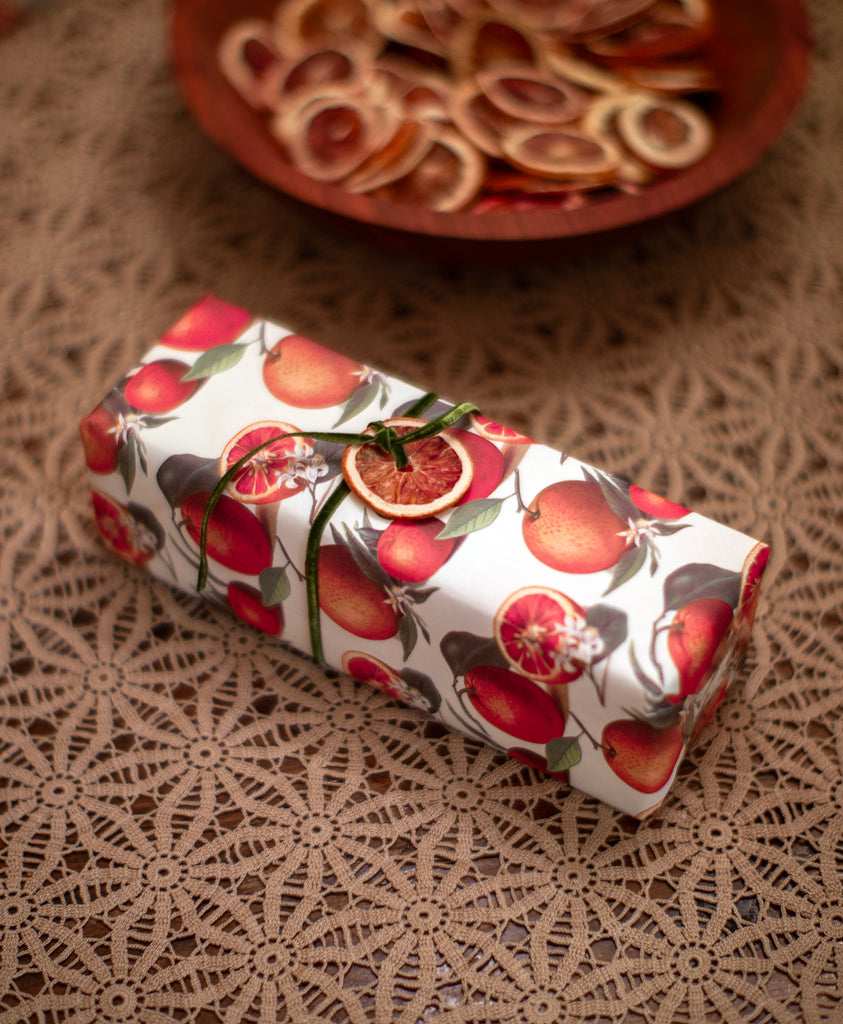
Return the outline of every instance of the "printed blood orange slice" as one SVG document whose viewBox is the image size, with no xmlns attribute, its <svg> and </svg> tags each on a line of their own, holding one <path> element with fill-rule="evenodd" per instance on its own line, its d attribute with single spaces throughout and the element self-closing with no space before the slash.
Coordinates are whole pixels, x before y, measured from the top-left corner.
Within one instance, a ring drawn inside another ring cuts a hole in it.
<svg viewBox="0 0 843 1024">
<path fill-rule="evenodd" d="M 548 683 L 567 683 L 579 677 L 601 649 L 599 633 L 587 624 L 583 609 L 566 595 L 550 588 L 534 586 L 519 589 L 506 599 L 496 613 L 494 623 L 495 639 L 502 654 L 516 671 L 538 681 Z"/>
<path fill-rule="evenodd" d="M 248 19 L 233 25 L 221 39 L 217 55 L 220 68 L 230 83 L 249 104 L 259 110 L 266 109 L 267 105 L 263 97 L 264 80 L 274 67 L 281 67 L 281 57 L 276 47 L 270 24 L 258 19 Z"/>
<path fill-rule="evenodd" d="M 357 651 L 346 651 L 342 658 L 341 667 L 344 672 L 359 682 L 374 686 L 391 697 L 400 699 L 404 687 L 399 673 L 379 659 L 372 655 Z"/>
<path fill-rule="evenodd" d="M 474 430 L 481 436 L 489 440 L 511 444 L 530 444 L 535 443 L 529 437 L 477 413 L 471 413 L 470 418 Z"/>
<path fill-rule="evenodd" d="M 394 458 L 374 443 L 349 446 L 344 453 L 342 464 L 343 475 L 350 489 L 371 508 L 386 518 L 399 519 L 418 519 L 436 515 L 455 505 L 469 488 L 472 477 L 472 464 L 467 451 L 460 441 L 443 433 L 409 443 L 404 448 L 409 462 L 404 469 L 397 469 Z M 401 436 L 427 424 L 425 420 L 410 418 L 396 418 L 383 421 Z"/>
<path fill-rule="evenodd" d="M 690 166 L 707 153 L 713 143 L 713 133 L 710 121 L 698 108 L 684 101 L 662 97 L 637 96 L 631 99 L 617 114 L 617 126 L 620 137 L 629 149 L 647 165 L 660 170 L 672 170 Z"/>
<path fill-rule="evenodd" d="M 234 476 L 227 489 L 227 493 L 238 501 L 256 504 L 265 504 L 283 500 L 301 492 L 308 485 L 304 469 L 306 464 L 300 461 L 312 454 L 312 442 L 309 438 L 293 437 L 275 441 L 253 456 Z M 248 453 L 273 437 L 298 431 L 297 427 L 278 421 L 261 421 L 243 428 L 226 445 L 220 459 L 219 469 L 221 476 Z"/>
</svg>

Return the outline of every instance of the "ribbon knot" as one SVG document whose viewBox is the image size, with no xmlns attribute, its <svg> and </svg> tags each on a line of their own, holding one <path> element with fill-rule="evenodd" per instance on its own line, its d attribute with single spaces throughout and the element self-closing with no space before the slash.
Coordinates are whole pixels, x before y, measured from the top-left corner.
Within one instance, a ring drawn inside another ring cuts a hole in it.
<svg viewBox="0 0 843 1024">
<path fill-rule="evenodd" d="M 348 445 L 375 444 L 393 459 L 398 470 L 404 470 L 408 464 L 406 446 L 412 442 L 436 435 L 454 424 L 478 407 L 466 402 L 453 407 L 429 422 L 402 435 L 383 421 L 374 421 L 361 433 L 298 431 L 273 436 L 249 451 L 224 473 L 210 495 L 203 514 L 199 539 L 200 558 L 196 588 L 198 592 L 205 588 L 208 575 L 207 537 L 210 518 L 214 508 L 236 474 L 266 447 L 286 438 L 303 437 Z M 319 618 L 318 579 L 318 552 L 324 528 L 351 489 L 343 479 L 328 497 L 313 521 L 308 536 L 305 561 L 305 575 L 312 656 L 317 663 L 324 666 Z M 439 396 L 428 391 L 404 414 L 411 418 L 420 416 Z"/>
</svg>

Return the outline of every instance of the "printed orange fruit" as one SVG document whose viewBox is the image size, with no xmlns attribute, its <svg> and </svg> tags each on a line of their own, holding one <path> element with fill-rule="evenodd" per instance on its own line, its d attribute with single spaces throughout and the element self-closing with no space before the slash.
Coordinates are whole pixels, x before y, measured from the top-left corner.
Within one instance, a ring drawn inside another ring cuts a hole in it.
<svg viewBox="0 0 843 1024">
<path fill-rule="evenodd" d="M 474 500 L 488 497 L 500 484 L 504 474 L 504 458 L 499 448 L 489 440 L 471 431 L 451 427 L 446 433 L 454 437 L 465 446 L 472 466 L 472 478 L 469 488 L 456 504 L 461 505 Z"/>
<path fill-rule="evenodd" d="M 280 608 L 276 606 L 264 606 L 260 590 L 238 582 L 232 582 L 227 589 L 227 598 L 229 605 L 236 616 L 248 624 L 262 631 L 272 635 L 281 635 L 283 627 L 283 618 Z"/>
<path fill-rule="evenodd" d="M 461 442 L 444 432 L 434 436 L 411 442 L 404 447 L 409 463 L 402 469 L 397 468 L 394 458 L 374 443 L 347 447 L 342 460 L 343 476 L 350 489 L 371 508 L 386 518 L 422 519 L 434 516 L 456 504 L 470 487 L 472 476 L 472 466 L 467 450 Z M 410 418 L 396 418 L 383 421 L 401 436 L 427 424 L 425 420 Z"/>
<path fill-rule="evenodd" d="M 691 510 L 652 492 L 632 484 L 629 488 L 629 496 L 634 505 L 643 512 L 648 515 L 664 519 L 674 519 L 681 518 L 689 514 Z"/>
<path fill-rule="evenodd" d="M 246 464 L 239 469 L 229 484 L 226 492 L 238 501 L 257 504 L 263 504 L 280 501 L 300 493 L 306 486 L 307 480 L 303 473 L 301 460 L 312 453 L 312 442 L 309 438 L 293 437 L 274 441 L 252 456 Z M 243 428 L 226 445 L 220 459 L 219 471 L 221 476 L 250 452 L 271 438 L 298 431 L 298 427 L 279 421 L 262 421 Z"/>
<path fill-rule="evenodd" d="M 365 377 L 366 371 L 363 365 L 341 354 L 330 350 L 299 335 L 288 335 L 276 343 L 266 356 L 263 369 L 263 378 L 267 388 L 273 396 L 290 406 L 312 409 L 328 407 L 346 402 Z"/>
<path fill-rule="evenodd" d="M 348 651 L 343 655 L 341 666 L 343 671 L 359 682 L 371 685 L 394 698 L 400 699 L 400 691 L 403 685 L 399 673 L 379 659 L 371 655 L 356 651 Z"/>
<path fill-rule="evenodd" d="M 600 635 L 588 627 L 583 609 L 567 596 L 550 588 L 534 586 L 518 589 L 506 599 L 496 613 L 494 621 L 495 638 L 501 652 L 514 669 L 524 675 L 545 683 L 567 683 L 579 677 L 584 667 L 600 649 Z"/>
<path fill-rule="evenodd" d="M 342 628 L 359 637 L 374 640 L 388 639 L 396 634 L 398 626 L 398 613 L 387 592 L 363 573 L 355 561 L 349 549 L 343 545 L 324 545 L 320 548 L 318 559 L 319 603 L 321 608 L 329 618 Z"/>
<path fill-rule="evenodd" d="M 209 520 L 206 547 L 208 557 L 234 571 L 249 575 L 257 575 L 272 563 L 272 547 L 258 518 L 241 504 L 226 495 L 222 495 L 214 507 Z M 185 499 L 181 506 L 181 514 L 190 536 L 195 543 L 199 543 L 203 515 L 210 496 L 210 491 L 193 493 Z"/>
<path fill-rule="evenodd" d="M 683 749 L 682 730 L 678 724 L 660 729 L 637 719 L 622 719 L 607 723 L 602 734 L 602 753 L 608 765 L 619 778 L 638 792 L 652 794 L 663 788 L 670 779 Z"/>
<path fill-rule="evenodd" d="M 535 682 L 507 669 L 484 665 L 469 669 L 465 675 L 465 690 L 474 707 L 484 720 L 505 733 L 524 742 L 544 744 L 564 733 L 565 717 L 551 697 Z"/>
<path fill-rule="evenodd" d="M 125 384 L 125 400 L 136 409 L 147 412 L 156 413 L 168 412 L 178 407 L 193 394 L 200 382 L 196 380 L 184 381 L 183 377 L 190 369 L 189 365 L 176 360 L 161 360 L 145 364 Z"/>
<path fill-rule="evenodd" d="M 509 444 L 530 444 L 534 443 L 529 437 L 477 413 L 471 413 L 470 419 L 475 431 L 481 436 L 492 441 L 505 442 Z"/>
<path fill-rule="evenodd" d="M 233 342 L 244 332 L 252 320 L 251 315 L 244 310 L 224 302 L 211 296 L 207 296 L 202 299 L 181 318 L 176 325 L 165 334 L 160 343 L 165 346 L 181 350 L 199 352 Z"/>
<path fill-rule="evenodd" d="M 430 579 L 445 563 L 453 552 L 456 542 L 455 538 L 438 539 L 437 535 L 444 527 L 442 520 L 434 517 L 429 519 L 415 520 L 394 520 L 380 536 L 377 546 L 377 558 L 384 570 L 392 576 L 405 582 L 418 583 Z"/>
<path fill-rule="evenodd" d="M 529 505 L 522 522 L 522 533 L 528 549 L 539 561 L 556 570 L 577 574 L 594 573 L 614 566 L 628 546 L 627 524 L 615 514 L 609 506 L 598 483 L 589 481 L 569 480 L 555 483 L 543 489 Z"/>
<path fill-rule="evenodd" d="M 119 441 L 117 430 L 117 418 L 101 403 L 79 423 L 86 465 L 93 473 L 107 474 L 116 470 L 117 464 Z"/>
<path fill-rule="evenodd" d="M 135 565 L 142 565 L 150 560 L 158 548 L 158 540 L 145 524 L 132 515 L 128 507 L 97 490 L 92 490 L 92 501 L 96 526 L 105 544 L 111 551 Z"/>
<path fill-rule="evenodd" d="M 676 702 L 683 697 L 696 693 L 709 669 L 716 667 L 720 655 L 718 649 L 728 634 L 733 618 L 733 610 L 727 602 L 716 598 L 704 598 L 689 603 L 677 611 L 668 634 L 668 652 L 679 673 L 680 692 L 679 697 L 669 696 L 668 700 Z"/>
</svg>

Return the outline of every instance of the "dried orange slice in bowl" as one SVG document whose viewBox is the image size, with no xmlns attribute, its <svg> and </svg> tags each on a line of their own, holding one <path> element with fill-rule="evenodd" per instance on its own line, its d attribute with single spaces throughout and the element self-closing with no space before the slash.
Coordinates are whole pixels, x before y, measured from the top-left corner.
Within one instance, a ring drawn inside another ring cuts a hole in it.
<svg viewBox="0 0 843 1024">
<path fill-rule="evenodd" d="M 457 438 L 441 433 L 430 437 L 410 442 L 404 447 L 408 460 L 407 466 L 399 470 L 393 457 L 374 443 L 350 446 L 345 451 L 342 462 L 343 477 L 353 493 L 375 511 L 388 519 L 419 519 L 437 515 L 454 506 L 467 491 L 472 479 L 472 462 L 465 447 Z M 404 417 L 385 420 L 385 425 L 394 428 L 400 436 L 427 425 L 425 420 Z"/>
<path fill-rule="evenodd" d="M 583 609 L 563 593 L 546 587 L 533 586 L 519 589 L 506 599 L 496 613 L 494 623 L 495 639 L 502 654 L 516 671 L 537 681 L 554 684 L 567 683 L 579 677 L 592 656 L 590 645 L 599 640 L 599 635 L 589 630 Z"/>
<path fill-rule="evenodd" d="M 307 476 L 301 470 L 305 465 L 300 461 L 312 454 L 312 440 L 301 437 L 292 437 L 274 441 L 258 452 L 236 472 L 227 489 L 229 495 L 240 502 L 256 504 L 266 504 L 283 500 L 299 493 L 307 486 Z M 251 451 L 272 438 L 299 431 L 297 427 L 281 421 L 261 421 L 243 428 L 226 444 L 220 459 L 219 469 L 221 476 Z"/>
</svg>

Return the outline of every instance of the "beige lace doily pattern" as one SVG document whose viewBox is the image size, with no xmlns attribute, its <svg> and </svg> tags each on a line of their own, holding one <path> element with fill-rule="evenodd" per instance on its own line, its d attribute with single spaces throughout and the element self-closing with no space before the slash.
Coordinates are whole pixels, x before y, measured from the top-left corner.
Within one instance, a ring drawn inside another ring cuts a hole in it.
<svg viewBox="0 0 843 1024">
<path fill-rule="evenodd" d="M 165 12 L 159 0 L 51 0 L 0 43 L 0 844 L 0 1024 L 367 1022 L 417 1021 L 644 1024 L 839 1022 L 843 1017 L 843 347 L 841 343 L 841 15 L 838 0 L 810 0 L 818 51 L 807 99 L 774 150 L 741 182 L 637 240 L 581 259 L 514 269 L 446 269 L 396 256 L 334 233 L 238 169 L 198 132 L 179 97 L 165 62 Z M 773 551 L 748 666 L 657 816 L 643 826 L 429 722 L 376 692 L 324 673 L 266 638 L 110 557 L 93 532 L 76 422 L 202 292 L 212 292 L 449 396 L 474 400 L 487 414 L 771 542 Z"/>
</svg>

